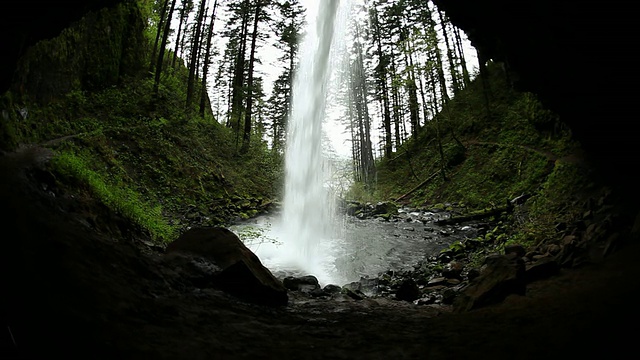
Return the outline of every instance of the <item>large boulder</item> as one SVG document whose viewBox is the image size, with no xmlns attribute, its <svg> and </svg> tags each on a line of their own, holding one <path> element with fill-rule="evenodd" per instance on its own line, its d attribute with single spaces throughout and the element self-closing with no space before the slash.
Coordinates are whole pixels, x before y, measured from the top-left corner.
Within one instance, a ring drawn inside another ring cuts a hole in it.
<svg viewBox="0 0 640 360">
<path fill-rule="evenodd" d="M 521 258 L 505 255 L 491 255 L 486 258 L 485 262 L 480 271 L 480 275 L 472 280 L 462 291 L 454 301 L 454 312 L 463 312 L 492 304 L 498 303 L 511 294 L 525 295 L 526 285 L 524 273 L 524 264 Z"/>
<path fill-rule="evenodd" d="M 287 289 L 283 285 L 267 268 L 263 266 L 258 257 L 249 249 L 243 243 L 232 231 L 221 227 L 197 227 L 187 231 L 167 246 L 166 251 L 167 255 L 185 254 L 202 258 L 216 265 L 220 270 L 211 275 L 211 285 L 251 302 L 269 305 L 286 305 L 288 301 Z"/>
</svg>

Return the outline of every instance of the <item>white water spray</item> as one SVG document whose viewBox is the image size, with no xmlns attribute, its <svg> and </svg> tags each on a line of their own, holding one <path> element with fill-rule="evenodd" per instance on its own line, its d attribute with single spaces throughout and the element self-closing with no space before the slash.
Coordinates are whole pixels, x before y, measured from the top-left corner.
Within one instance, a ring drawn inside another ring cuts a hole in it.
<svg viewBox="0 0 640 360">
<path fill-rule="evenodd" d="M 292 113 L 288 125 L 287 146 L 285 155 L 286 167 L 283 211 L 274 228 L 267 231 L 266 238 L 274 240 L 254 243 L 249 246 L 267 267 L 278 272 L 280 276 L 284 274 L 316 276 L 321 285 L 332 284 L 342 285 L 347 280 L 338 272 L 334 263 L 336 249 L 343 249 L 333 227 L 333 197 L 325 185 L 329 177 L 322 146 L 323 126 L 326 121 L 326 99 L 332 95 L 334 72 L 345 55 L 337 50 L 344 47 L 347 22 L 351 11 L 351 0 L 322 0 L 317 2 L 319 6 L 316 19 L 309 19 L 309 27 L 300 48 L 299 66 L 295 74 L 292 95 Z"/>
<path fill-rule="evenodd" d="M 292 113 L 289 122 L 286 155 L 286 173 L 281 235 L 283 243 L 289 246 L 280 251 L 286 251 L 293 265 L 306 273 L 315 275 L 323 283 L 332 282 L 326 266 L 328 254 L 322 251 L 321 242 L 331 240 L 332 232 L 332 208 L 330 196 L 325 185 L 327 167 L 324 163 L 322 143 L 322 129 L 326 114 L 326 102 L 330 86 L 333 66 L 332 57 L 332 46 L 344 40 L 347 14 L 350 8 L 350 1 L 323 0 L 318 2 L 319 6 L 315 27 L 313 21 L 301 46 L 299 67 L 295 75 L 292 96 Z"/>
</svg>

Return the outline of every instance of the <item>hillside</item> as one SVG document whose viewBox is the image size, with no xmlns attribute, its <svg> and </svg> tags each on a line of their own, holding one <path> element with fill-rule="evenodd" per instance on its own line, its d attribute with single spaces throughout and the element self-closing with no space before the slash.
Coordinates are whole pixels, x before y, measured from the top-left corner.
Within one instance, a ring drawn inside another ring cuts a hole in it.
<svg viewBox="0 0 640 360">
<path fill-rule="evenodd" d="M 497 248 L 516 243 L 531 247 L 545 243 L 558 243 L 565 235 L 573 233 L 587 217 L 601 209 L 604 203 L 612 204 L 625 194 L 616 193 L 601 177 L 585 157 L 579 142 L 572 137 L 571 130 L 560 117 L 544 107 L 534 94 L 514 90 L 500 64 L 489 64 L 487 80 L 477 77 L 471 86 L 457 94 L 441 112 L 421 129 L 417 137 L 408 139 L 394 154 L 392 158 L 380 160 L 377 165 L 377 183 L 369 190 L 356 186 L 349 195 L 360 201 L 391 201 L 399 205 L 422 208 L 454 209 L 462 216 L 503 213 L 507 227 L 495 236 L 503 234 Z M 624 222 L 633 222 L 629 217 Z M 622 215 L 626 211 L 617 209 Z"/>
<path fill-rule="evenodd" d="M 214 118 L 208 106 L 204 117 L 198 115 L 197 107 L 185 108 L 187 70 L 180 60 L 175 68 L 165 65 L 157 96 L 153 96 L 153 79 L 147 75 L 146 66 L 150 58 L 149 31 L 141 24 L 147 15 L 143 3 L 131 2 L 90 14 L 55 38 L 41 42 L 31 48 L 19 64 L 14 87 L 2 96 L 3 117 L 0 147 L 6 151 L 37 146 L 52 149 L 55 155 L 49 171 L 57 186 L 98 199 L 111 210 L 135 223 L 158 243 L 171 241 L 185 228 L 195 223 L 208 226 L 228 224 L 232 220 L 246 218 L 266 209 L 278 195 L 281 187 L 282 160 L 280 155 L 267 149 L 266 143 L 254 141 L 248 151 L 240 153 L 236 135 Z M 113 37 L 116 28 L 122 31 Z M 105 28 L 114 29 L 104 33 Z M 195 90 L 199 93 L 201 84 Z"/>
</svg>

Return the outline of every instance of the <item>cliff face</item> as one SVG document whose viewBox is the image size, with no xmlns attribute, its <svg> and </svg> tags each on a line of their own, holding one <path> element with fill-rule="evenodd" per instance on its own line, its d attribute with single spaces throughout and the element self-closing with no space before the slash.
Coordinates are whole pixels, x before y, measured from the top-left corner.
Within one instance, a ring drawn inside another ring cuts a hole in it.
<svg viewBox="0 0 640 360">
<path fill-rule="evenodd" d="M 3 55 L 0 59 L 0 93 L 8 90 L 19 58 L 23 55 L 28 48 L 41 40 L 50 39 L 58 35 L 73 22 L 78 20 L 88 12 L 97 10 L 123 2 L 123 0 L 72 0 L 60 2 L 54 1 L 26 0 L 8 0 L 3 2 L 3 10 L 0 14 L 0 41 L 2 45 Z"/>
<path fill-rule="evenodd" d="M 515 84 L 519 89 L 534 92 L 550 107 L 560 114 L 586 149 L 591 160 L 602 169 L 604 174 L 635 196 L 640 193 L 635 188 L 638 178 L 626 170 L 638 165 L 636 138 L 633 128 L 635 90 L 632 85 L 637 77 L 632 69 L 634 47 L 631 2 L 615 0 L 604 3 L 582 2 L 567 0 L 524 0 L 518 1 L 496 0 L 433 0 L 446 13 L 454 24 L 464 30 L 483 58 L 503 61 L 512 73 Z"/>
<path fill-rule="evenodd" d="M 56 37 L 52 39 L 44 39 L 26 50 L 17 63 L 16 71 L 12 75 L 11 90 L 18 94 L 28 96 L 30 100 L 40 103 L 46 103 L 73 90 L 92 90 L 117 84 L 123 77 L 134 75 L 140 72 L 145 56 L 146 45 L 143 33 L 145 23 L 136 2 L 124 2 L 108 8 L 89 12 L 78 21 L 73 22 Z"/>
</svg>

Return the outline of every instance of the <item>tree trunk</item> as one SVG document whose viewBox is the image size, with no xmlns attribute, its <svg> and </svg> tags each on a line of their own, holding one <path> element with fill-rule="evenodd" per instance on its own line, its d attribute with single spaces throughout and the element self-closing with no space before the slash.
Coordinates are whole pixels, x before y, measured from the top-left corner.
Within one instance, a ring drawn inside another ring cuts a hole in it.
<svg viewBox="0 0 640 360">
<path fill-rule="evenodd" d="M 387 84 L 387 73 L 382 64 L 385 55 L 382 48 L 381 33 L 377 10 L 373 7 L 372 11 L 373 29 L 374 31 L 373 36 L 379 61 L 378 67 L 380 67 L 377 72 L 379 90 L 383 108 L 383 123 L 385 143 L 384 146 L 384 157 L 391 158 L 393 151 L 390 108 Z"/>
<path fill-rule="evenodd" d="M 460 60 L 460 64 L 462 68 L 464 84 L 466 88 L 471 83 L 470 76 L 468 71 L 461 38 L 460 36 L 460 32 L 458 28 L 454 27 L 454 34 L 456 42 L 456 45 L 458 53 L 458 57 Z"/>
<path fill-rule="evenodd" d="M 438 75 L 438 79 L 440 83 L 440 89 L 442 94 L 443 100 L 443 104 L 447 104 L 449 100 L 449 96 L 447 88 L 446 80 L 443 67 L 441 51 L 436 41 L 433 51 L 435 53 L 436 69 Z M 432 17 L 433 16 L 428 16 L 430 29 L 426 29 L 424 30 L 434 32 L 435 39 L 438 39 L 435 33 L 436 24 Z M 428 11 L 431 14 L 431 9 L 427 6 Z"/>
<path fill-rule="evenodd" d="M 251 42 L 251 46 L 249 63 L 247 87 L 247 99 L 244 124 L 243 139 L 242 152 L 245 153 L 249 150 L 252 125 L 253 87 L 254 72 L 255 52 L 258 33 L 258 27 L 260 14 L 262 7 L 261 1 L 256 4 L 256 10 L 254 16 L 253 30 Z"/>
<path fill-rule="evenodd" d="M 171 65 L 174 69 L 176 65 L 178 50 L 179 52 L 180 38 L 182 33 L 182 29 L 185 18 L 183 14 L 181 12 L 178 30 L 176 37 L 175 47 L 174 48 L 174 52 L 171 64 Z"/>
<path fill-rule="evenodd" d="M 197 55 L 200 44 L 199 45 L 201 29 L 204 15 L 205 4 L 206 2 L 205 0 L 201 0 L 201 2 L 197 18 L 196 28 L 196 32 L 194 37 L 192 41 L 192 46 L 188 82 L 187 86 L 186 103 L 186 108 L 188 112 L 193 101 L 195 80 L 196 67 L 198 62 L 198 57 Z"/>
<path fill-rule="evenodd" d="M 163 27 L 165 18 L 165 14 L 167 9 L 169 0 L 165 0 L 162 7 L 160 17 L 158 24 L 156 36 L 153 49 L 152 50 L 151 58 L 149 66 L 149 73 L 153 72 L 154 67 L 155 65 L 156 55 L 161 34 L 163 33 Z"/>
<path fill-rule="evenodd" d="M 452 49 L 450 45 L 449 36 L 447 32 L 447 23 L 443 14 L 440 10 L 437 10 L 439 17 L 446 48 L 447 50 L 447 54 L 450 70 L 452 81 L 452 85 L 454 94 L 458 93 L 461 87 L 460 87 Z"/>
<path fill-rule="evenodd" d="M 231 106 L 231 125 L 235 132 L 236 144 L 236 149 L 239 141 L 240 126 L 242 111 L 242 103 L 245 68 L 246 44 L 246 40 L 248 29 L 249 14 L 246 12 L 242 14 L 242 20 L 241 31 L 239 39 L 239 46 L 234 69 L 232 85 Z M 246 0 L 244 4 L 249 4 Z"/>
<path fill-rule="evenodd" d="M 402 142 L 400 134 L 400 127 L 401 119 L 398 86 L 397 82 L 392 80 L 391 88 L 392 102 L 392 109 L 395 140 L 395 144 L 397 150 Z M 391 78 L 394 79 L 397 73 L 395 62 L 395 54 L 391 53 L 390 55 L 391 59 L 391 69 L 392 74 Z"/>
<path fill-rule="evenodd" d="M 364 69 L 364 60 L 362 48 L 362 44 L 357 40 L 355 46 L 357 58 L 355 64 L 355 69 L 351 72 L 356 74 L 354 85 L 351 92 L 354 92 L 358 123 L 360 147 L 360 157 L 362 176 L 363 182 L 369 187 L 371 186 L 374 178 L 375 170 L 370 130 L 370 121 L 368 107 L 366 79 L 366 75 Z M 355 28 L 356 34 L 356 39 L 360 39 L 360 31 L 357 23 Z"/>
<path fill-rule="evenodd" d="M 423 76 L 421 72 L 418 77 L 419 81 L 419 91 L 422 103 L 423 117 L 423 124 L 426 126 L 428 119 L 429 121 L 428 114 L 428 109 L 427 105 L 426 98 L 423 81 Z"/>
<path fill-rule="evenodd" d="M 209 26 L 206 45 L 205 49 L 204 64 L 202 80 L 202 85 L 200 101 L 199 108 L 199 114 L 203 119 L 205 114 L 205 109 L 207 94 L 207 79 L 210 60 L 210 55 L 211 43 L 216 15 L 218 1 L 215 0 L 213 8 L 213 12 L 211 16 L 211 21 Z"/>
<path fill-rule="evenodd" d="M 155 101 L 157 97 L 159 89 L 159 85 L 164 57 L 166 44 L 168 39 L 168 35 L 171 27 L 171 20 L 172 16 L 175 6 L 176 0 L 172 0 L 170 9 L 167 17 L 166 22 L 164 29 L 158 57 L 156 62 L 155 73 L 154 85 L 153 90 L 153 102 L 152 107 L 155 107 Z"/>
<path fill-rule="evenodd" d="M 437 75 L 434 75 L 432 71 L 430 74 L 432 86 L 431 86 L 433 94 L 434 100 L 434 114 L 433 120 L 435 121 L 436 137 L 437 144 L 440 157 L 440 172 L 444 181 L 448 180 L 447 179 L 445 169 L 445 160 L 443 148 L 442 143 L 442 135 L 440 129 L 440 119 L 441 115 L 438 111 L 437 102 L 437 92 L 436 90 L 438 81 L 436 79 Z M 441 109 L 444 109 L 445 103 L 443 98 L 443 104 Z"/>
<path fill-rule="evenodd" d="M 410 121 L 412 133 L 417 137 L 420 130 L 419 115 L 419 107 L 417 93 L 416 79 L 414 68 L 412 53 L 414 52 L 407 35 L 406 39 L 404 52 L 405 54 L 405 62 L 408 69 L 407 91 L 409 95 L 408 99 L 409 101 Z"/>
</svg>

